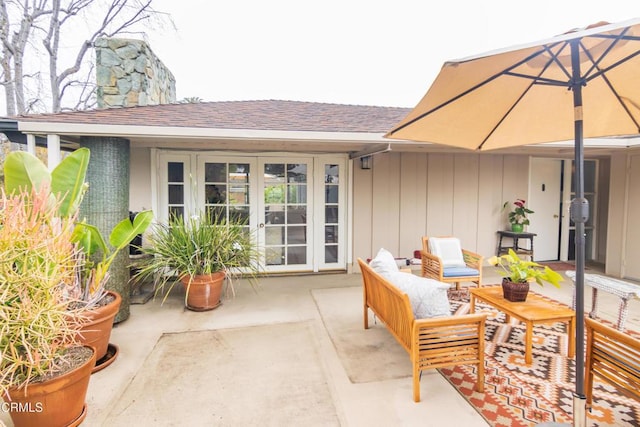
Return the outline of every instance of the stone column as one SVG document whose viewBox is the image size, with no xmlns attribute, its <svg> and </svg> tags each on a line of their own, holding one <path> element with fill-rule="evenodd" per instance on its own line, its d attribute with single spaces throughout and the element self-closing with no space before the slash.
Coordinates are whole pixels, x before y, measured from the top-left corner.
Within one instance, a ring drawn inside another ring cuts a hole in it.
<svg viewBox="0 0 640 427">
<path fill-rule="evenodd" d="M 90 158 L 86 180 L 89 184 L 89 189 L 83 200 L 80 210 L 81 218 L 86 218 L 87 222 L 97 226 L 108 245 L 108 238 L 115 225 L 129 216 L 130 141 L 126 139 L 113 137 L 82 137 L 80 145 L 90 149 Z M 110 268 L 109 273 L 110 277 L 106 285 L 107 289 L 117 291 L 122 297 L 121 307 L 115 318 L 116 323 L 126 320 L 130 313 L 129 256 L 129 250 L 122 250 L 117 256 Z"/>
</svg>

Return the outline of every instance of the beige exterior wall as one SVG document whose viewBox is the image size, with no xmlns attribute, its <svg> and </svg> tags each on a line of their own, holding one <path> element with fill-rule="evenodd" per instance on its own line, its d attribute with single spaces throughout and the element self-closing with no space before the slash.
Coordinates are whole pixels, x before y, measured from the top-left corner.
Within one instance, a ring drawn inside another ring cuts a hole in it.
<svg viewBox="0 0 640 427">
<path fill-rule="evenodd" d="M 496 231 L 507 226 L 506 213 L 500 210 L 505 201 L 528 197 L 529 155 L 414 153 L 390 152 L 374 156 L 373 169 L 363 171 L 355 160 L 353 170 L 353 207 L 351 269 L 356 272 L 356 257 L 365 259 L 374 256 L 379 248 L 383 247 L 400 256 L 411 257 L 414 250 L 420 249 L 421 235 L 454 235 L 460 237 L 465 247 L 487 257 L 494 254 L 497 243 Z M 597 261 L 606 262 L 606 274 L 640 280 L 640 263 L 634 262 L 640 253 L 640 228 L 631 225 L 640 210 L 640 150 L 614 153 L 610 159 L 601 159 L 600 170 L 601 181 L 610 183 L 599 189 L 599 206 Z M 152 172 L 150 148 L 131 148 L 131 173 L 130 210 L 138 211 L 152 207 Z"/>
<path fill-rule="evenodd" d="M 130 151 L 130 210 L 136 212 L 153 208 L 152 204 L 151 161 L 150 148 L 134 148 L 132 147 Z"/>
<path fill-rule="evenodd" d="M 506 226 L 506 214 L 500 211 L 504 201 L 528 197 L 528 156 L 508 155 L 390 153 L 375 155 L 372 170 L 364 170 L 354 166 L 354 252 L 353 262 L 359 257 L 364 259 L 374 256 L 379 248 L 383 247 L 400 256 L 411 257 L 415 249 L 420 249 L 422 235 L 454 235 L 460 237 L 464 247 L 487 256 L 493 255 L 497 244 L 496 231 Z"/>
<path fill-rule="evenodd" d="M 611 180 L 609 200 L 609 207 L 608 230 L 606 250 L 606 273 L 613 276 L 640 280 L 640 264 L 638 260 L 640 256 L 640 230 L 635 223 L 640 211 L 640 150 L 636 149 L 626 152 L 614 153 L 611 158 Z"/>
</svg>

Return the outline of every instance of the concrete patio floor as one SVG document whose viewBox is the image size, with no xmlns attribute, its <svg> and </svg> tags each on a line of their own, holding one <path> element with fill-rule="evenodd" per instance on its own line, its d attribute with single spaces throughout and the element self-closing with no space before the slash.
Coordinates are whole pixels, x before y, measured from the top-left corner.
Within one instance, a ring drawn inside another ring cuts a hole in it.
<svg viewBox="0 0 640 427">
<path fill-rule="evenodd" d="M 361 286 L 361 274 L 326 274 L 318 275 L 261 278 L 259 291 L 253 292 L 246 283 L 236 283 L 237 295 L 234 299 L 226 299 L 222 306 L 213 311 L 201 313 L 184 310 L 181 289 L 174 292 L 162 306 L 160 299 L 151 300 L 143 305 L 132 305 L 129 319 L 115 326 L 110 341 L 119 347 L 119 355 L 112 365 L 92 375 L 87 397 L 88 413 L 83 426 L 116 426 L 110 419 L 113 406 L 135 377 L 163 333 L 220 329 L 303 321 L 310 321 L 317 325 L 320 354 L 340 426 L 487 426 L 486 422 L 457 392 L 441 375 L 434 371 L 424 374 L 421 380 L 422 402 L 413 403 L 410 378 L 355 384 L 350 382 L 327 333 L 311 294 L 312 289 Z M 619 298 L 600 291 L 599 317 L 615 322 L 617 318 Z M 560 290 L 549 285 L 542 288 L 535 286 L 535 290 L 567 304 L 571 303 L 572 282 L 568 278 Z M 630 301 L 627 328 L 640 331 L 640 300 Z M 485 267 L 483 284 L 498 283 L 500 278 L 491 267 Z M 247 408 L 251 407 L 251 389 L 241 396 L 228 396 Z M 0 424 L 12 425 L 7 413 L 0 413 Z M 181 411 L 180 393 L 175 393 L 175 411 Z M 587 287 L 585 307 L 590 307 L 591 293 Z M 147 425 L 169 425 L 154 421 Z M 293 418 L 290 425 L 298 425 Z M 153 414 L 149 414 L 148 420 L 153 420 Z"/>
</svg>

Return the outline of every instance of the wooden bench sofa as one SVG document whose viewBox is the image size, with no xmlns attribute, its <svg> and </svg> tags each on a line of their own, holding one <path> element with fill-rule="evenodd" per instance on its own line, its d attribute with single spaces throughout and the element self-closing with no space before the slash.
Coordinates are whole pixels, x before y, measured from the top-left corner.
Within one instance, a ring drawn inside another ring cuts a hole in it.
<svg viewBox="0 0 640 427">
<path fill-rule="evenodd" d="M 591 408 L 593 397 L 593 381 L 595 375 L 616 387 L 622 394 L 640 401 L 640 340 L 590 318 L 586 318 L 585 323 L 587 334 L 587 340 L 585 370 L 585 391 L 587 407 Z"/>
<path fill-rule="evenodd" d="M 484 392 L 484 347 L 486 314 L 474 314 L 455 316 L 436 317 L 427 319 L 415 319 L 408 296 L 376 272 L 362 259 L 358 259 L 363 278 L 364 328 L 368 330 L 368 308 L 372 311 L 384 324 L 400 344 L 409 354 L 413 370 L 413 397 L 415 402 L 420 402 L 420 374 L 423 370 L 463 364 L 477 364 L 477 374 L 476 391 Z"/>
</svg>

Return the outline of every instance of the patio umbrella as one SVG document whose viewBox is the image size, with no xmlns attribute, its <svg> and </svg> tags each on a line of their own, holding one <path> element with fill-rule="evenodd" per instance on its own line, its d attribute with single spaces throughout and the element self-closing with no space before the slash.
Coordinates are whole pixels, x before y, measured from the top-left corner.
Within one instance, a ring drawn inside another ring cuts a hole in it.
<svg viewBox="0 0 640 427">
<path fill-rule="evenodd" d="M 427 93 L 406 118 L 384 136 L 391 138 L 428 142 L 477 150 L 489 150 L 536 143 L 574 140 L 575 155 L 575 198 L 571 204 L 571 217 L 575 224 L 576 288 L 576 383 L 574 399 L 574 425 L 586 425 L 584 385 L 584 301 L 585 223 L 588 218 L 588 203 L 584 196 L 584 138 L 639 135 L 640 128 L 640 18 L 622 23 L 612 24 L 602 22 L 546 40 L 496 51 L 464 59 L 446 62 Z"/>
</svg>

